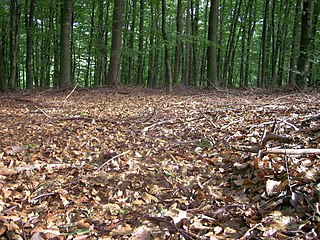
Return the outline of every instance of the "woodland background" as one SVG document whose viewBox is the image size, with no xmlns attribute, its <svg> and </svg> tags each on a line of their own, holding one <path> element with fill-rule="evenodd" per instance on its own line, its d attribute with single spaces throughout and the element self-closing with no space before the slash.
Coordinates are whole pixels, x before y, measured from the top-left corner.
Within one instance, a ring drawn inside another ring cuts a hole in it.
<svg viewBox="0 0 320 240">
<path fill-rule="evenodd" d="M 146 240 L 157 239 L 317 239 L 320 235 L 320 98 L 319 87 L 320 71 L 319 0 L 176 0 L 117 0 L 113 1 L 93 0 L 0 0 L 0 239 L 44 239 L 105 240 L 115 239 Z"/>
<path fill-rule="evenodd" d="M 0 86 L 2 90 L 31 88 L 62 88 L 74 85 L 87 87 L 108 85 L 131 84 L 152 87 L 166 87 L 168 91 L 177 84 L 201 87 L 278 87 L 289 86 L 301 88 L 319 86 L 320 64 L 319 8 L 319 1 L 311 0 L 240 0 L 234 1 L 220 0 L 180 0 L 176 1 L 164 0 L 126 0 L 106 1 L 80 0 L 76 1 L 68 0 L 57 1 L 51 0 L 1 0 L 0 11 Z"/>
</svg>

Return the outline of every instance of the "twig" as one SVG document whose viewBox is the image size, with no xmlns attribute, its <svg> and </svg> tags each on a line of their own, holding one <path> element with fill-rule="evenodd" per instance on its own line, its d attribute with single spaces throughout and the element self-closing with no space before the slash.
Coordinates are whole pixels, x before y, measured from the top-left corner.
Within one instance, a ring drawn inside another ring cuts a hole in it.
<svg viewBox="0 0 320 240">
<path fill-rule="evenodd" d="M 224 126 L 223 126 L 219 129 L 223 130 L 227 128 L 233 124 L 237 123 L 241 123 L 244 121 L 242 120 L 237 120 L 233 121 Z"/>
<path fill-rule="evenodd" d="M 142 129 L 144 130 L 141 131 L 146 132 L 152 128 L 156 127 L 155 126 L 167 124 L 173 124 L 174 122 L 172 119 L 170 120 L 165 120 L 157 122 Z"/>
<path fill-rule="evenodd" d="M 172 227 L 178 232 L 187 240 L 191 240 L 196 239 L 184 230 L 176 226 L 173 222 L 169 221 L 164 218 L 160 217 L 157 217 L 145 216 L 146 219 L 150 221 L 159 222 L 163 222 L 167 224 Z"/>
<path fill-rule="evenodd" d="M 73 93 L 78 85 L 76 84 L 72 90 L 66 97 L 62 104 L 63 107 L 64 105 L 68 99 Z"/>
<path fill-rule="evenodd" d="M 261 149 L 265 148 L 265 147 L 267 143 L 268 142 L 272 140 L 275 141 L 283 143 L 288 143 L 288 144 L 292 142 L 292 139 L 288 137 L 284 136 L 283 136 L 269 132 L 265 132 L 262 139 L 261 140 L 260 147 Z"/>
<path fill-rule="evenodd" d="M 130 152 L 132 150 L 128 150 L 124 152 L 117 155 L 116 155 L 105 162 L 97 169 L 95 170 L 94 174 L 96 174 L 105 166 L 110 162 L 115 159 L 126 154 Z"/>
<path fill-rule="evenodd" d="M 255 153 L 259 153 L 259 151 L 262 151 L 263 154 L 280 154 L 295 155 L 314 154 L 320 154 L 320 149 L 313 148 L 297 149 L 291 149 L 275 148 L 271 148 L 263 150 L 261 150 L 259 146 L 252 147 L 246 146 L 233 146 L 234 149 L 240 151 L 250 152 Z"/>
<path fill-rule="evenodd" d="M 79 85 L 76 84 L 70 93 L 66 96 L 65 101 L 71 96 L 77 87 Z"/>
<path fill-rule="evenodd" d="M 106 119 L 98 119 L 91 117 L 85 117 L 79 116 L 81 117 L 70 117 L 57 119 L 57 120 L 62 121 L 68 121 L 81 120 L 87 122 L 93 122 L 91 121 L 100 122 L 107 122 L 115 124 L 119 124 L 121 123 L 114 120 Z"/>
<path fill-rule="evenodd" d="M 35 104 L 33 105 L 39 110 L 47 117 L 50 119 L 52 119 L 52 117 L 47 114 L 44 110 L 40 108 Z"/>
<path fill-rule="evenodd" d="M 247 230 L 246 233 L 239 239 L 242 240 L 249 239 L 250 237 L 250 232 L 260 226 L 262 226 L 262 223 L 258 223 L 256 224 L 252 227 Z"/>
</svg>

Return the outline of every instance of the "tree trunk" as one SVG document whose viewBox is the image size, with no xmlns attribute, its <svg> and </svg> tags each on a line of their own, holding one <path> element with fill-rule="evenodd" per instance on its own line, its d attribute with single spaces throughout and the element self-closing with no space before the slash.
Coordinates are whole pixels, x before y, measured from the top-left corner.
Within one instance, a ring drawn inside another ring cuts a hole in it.
<svg viewBox="0 0 320 240">
<path fill-rule="evenodd" d="M 139 45 L 138 64 L 138 71 L 137 78 L 138 84 L 143 84 L 143 59 L 144 53 L 143 55 L 144 45 L 144 3 L 145 5 L 144 0 L 140 0 L 140 15 L 139 34 Z"/>
<path fill-rule="evenodd" d="M 193 67 L 190 75 L 191 83 L 194 87 L 198 85 L 201 78 L 200 74 L 201 56 L 200 46 L 199 42 L 195 41 L 193 41 L 192 46 L 192 52 L 193 58 L 192 65 Z M 199 13 L 200 5 L 199 0 L 194 0 L 192 4 L 192 8 L 194 8 L 194 14 L 192 14 L 192 36 L 195 37 L 195 38 L 199 36 Z"/>
<path fill-rule="evenodd" d="M 266 87 L 267 81 L 268 53 L 267 41 L 268 36 L 267 31 L 268 31 L 269 15 L 269 0 L 265 0 L 264 13 L 263 23 L 263 27 L 261 39 L 262 39 L 261 50 L 261 68 L 260 79 L 260 83 L 258 87 Z"/>
<path fill-rule="evenodd" d="M 182 0 L 178 0 L 177 6 L 176 21 L 176 38 L 175 53 L 174 60 L 173 75 L 173 79 L 174 83 L 180 82 L 179 81 L 180 65 L 181 59 L 182 39 L 181 40 L 182 34 Z"/>
<path fill-rule="evenodd" d="M 186 28 L 185 32 L 186 36 L 185 35 L 186 40 L 185 51 L 185 61 L 183 75 L 183 82 L 186 86 L 189 85 L 189 81 L 190 65 L 190 18 L 191 4 L 191 0 L 187 0 L 187 4 L 186 23 Z"/>
<path fill-rule="evenodd" d="M 129 40 L 128 47 L 129 52 L 128 65 L 129 63 L 127 74 L 127 81 L 129 84 L 133 83 L 134 71 L 133 72 L 134 66 L 134 60 L 135 62 L 134 53 L 134 46 L 135 34 L 136 20 L 137 4 L 137 0 L 132 0 L 132 15 L 131 24 L 129 32 Z"/>
<path fill-rule="evenodd" d="M 302 0 L 296 0 L 295 11 L 294 23 L 292 33 L 291 52 L 290 62 L 289 85 L 292 87 L 296 87 L 296 67 L 298 54 L 299 48 L 299 43 L 298 45 L 299 39 L 299 32 L 300 28 L 299 27 L 299 23 L 301 12 L 301 6 Z"/>
<path fill-rule="evenodd" d="M 151 14 L 150 27 L 149 25 L 150 30 L 149 37 L 149 45 L 150 51 L 149 49 L 148 66 L 148 87 L 155 88 L 157 83 L 156 82 L 156 78 L 155 59 L 155 55 L 156 48 L 155 39 L 155 35 L 157 28 L 154 6 L 152 2 L 151 3 L 150 10 Z"/>
<path fill-rule="evenodd" d="M 72 12 L 72 0 L 62 0 L 61 13 L 61 26 L 60 47 L 60 87 L 63 88 L 69 87 L 72 85 L 71 78 L 71 63 L 70 46 L 71 34 Z"/>
<path fill-rule="evenodd" d="M 20 6 L 17 0 L 11 0 L 10 3 L 11 3 L 10 8 L 10 17 L 11 15 L 10 22 L 10 71 L 9 88 L 12 89 L 16 89 L 17 85 L 18 66 L 17 65 L 18 59 L 19 39 L 19 28 L 20 10 Z"/>
<path fill-rule="evenodd" d="M 26 88 L 28 89 L 32 89 L 33 87 L 33 63 L 32 59 L 33 55 L 33 39 L 34 25 L 33 18 L 35 7 L 34 0 L 31 0 L 30 3 L 29 13 L 25 15 L 26 34 L 27 34 L 26 41 Z M 26 6 L 28 6 L 28 1 L 26 0 Z"/>
<path fill-rule="evenodd" d="M 91 65 L 92 49 L 94 33 L 95 21 L 94 22 L 95 12 L 95 1 L 92 2 L 91 17 L 90 35 L 89 39 L 88 50 L 87 56 L 88 54 L 87 61 L 87 66 L 84 78 L 84 83 L 85 87 L 87 87 L 89 86 L 91 81 L 89 81 L 89 75 L 91 75 Z"/>
<path fill-rule="evenodd" d="M 166 90 L 168 91 L 172 91 L 172 76 L 171 69 L 170 52 L 168 44 L 169 44 L 168 39 L 166 27 L 167 15 L 167 11 L 166 0 L 162 0 L 162 33 L 165 46 L 165 58 L 164 56 L 165 64 L 165 82 Z"/>
<path fill-rule="evenodd" d="M 207 85 L 210 87 L 215 87 L 219 86 L 217 70 L 217 37 L 218 23 L 218 19 L 219 1 L 217 0 L 211 0 L 210 11 L 209 16 L 208 37 L 209 44 L 207 48 Z"/>
<path fill-rule="evenodd" d="M 6 27 L 4 23 L 5 16 L 1 16 L 0 19 L 1 23 L 0 32 L 0 91 L 6 91 L 7 89 L 7 78 L 5 68 L 5 52 L 6 34 Z"/>
<path fill-rule="evenodd" d="M 114 0 L 113 22 L 112 33 L 111 53 L 109 66 L 108 71 L 107 80 L 109 85 L 114 85 L 117 87 L 120 81 L 119 70 L 120 65 L 121 49 L 121 38 L 122 30 L 121 32 L 122 24 L 122 16 L 123 0 Z"/>
<path fill-rule="evenodd" d="M 298 59 L 297 68 L 298 72 L 297 73 L 297 83 L 298 87 L 302 88 L 306 88 L 309 79 L 310 69 L 310 50 L 312 34 L 312 26 L 314 6 L 314 0 L 304 0 L 303 2 L 303 6 L 301 22 L 301 26 L 300 49 L 300 54 Z"/>
</svg>

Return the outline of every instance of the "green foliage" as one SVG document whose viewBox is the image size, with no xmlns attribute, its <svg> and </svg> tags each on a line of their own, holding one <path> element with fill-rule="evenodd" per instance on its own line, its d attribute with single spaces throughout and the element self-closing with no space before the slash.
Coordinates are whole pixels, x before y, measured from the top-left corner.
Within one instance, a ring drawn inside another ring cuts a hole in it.
<svg viewBox="0 0 320 240">
<path fill-rule="evenodd" d="M 190 42 L 190 75 L 198 86 L 206 86 L 206 49 L 214 43 L 207 40 L 209 2 L 205 0 L 192 1 L 190 29 L 190 38 L 186 37 L 186 23 L 187 1 L 182 1 L 182 35 L 178 35 L 176 27 L 177 1 L 167 0 L 167 27 L 168 39 L 165 43 L 162 38 L 161 27 L 161 0 L 152 0 L 136 1 L 136 8 L 135 29 L 133 33 L 130 27 L 132 23 L 133 9 L 132 1 L 126 0 L 124 8 L 124 20 L 122 36 L 122 56 L 120 65 L 122 82 L 128 83 L 128 76 L 129 64 L 133 69 L 132 77 L 134 84 L 150 85 L 150 78 L 156 79 L 154 85 L 161 85 L 164 80 L 164 46 L 169 47 L 171 54 L 171 62 L 174 63 L 177 40 L 181 40 L 182 44 L 179 76 L 185 68 L 186 44 Z M 218 51 L 218 73 L 224 85 L 243 86 L 242 80 L 246 77 L 247 86 L 257 86 L 261 77 L 262 31 L 265 1 L 259 0 L 251 0 L 233 1 L 221 0 L 219 10 L 218 42 L 216 46 Z M 85 86 L 86 76 L 90 85 L 98 85 L 105 84 L 106 67 L 110 58 L 113 4 L 109 1 L 101 0 L 74 0 L 73 7 L 72 46 L 72 79 L 81 86 Z M 46 0 L 35 0 L 34 26 L 33 33 L 33 60 L 34 71 L 33 75 L 36 88 L 57 86 L 56 82 L 59 71 L 58 67 L 60 24 L 60 1 Z M 280 82 L 286 85 L 288 81 L 292 51 L 291 47 L 295 14 L 296 0 L 278 0 L 269 3 L 269 10 L 266 40 L 266 76 L 269 83 L 274 85 Z M 20 7 L 18 67 L 19 86 L 25 88 L 26 29 L 24 20 L 28 11 L 30 0 L 19 0 Z M 2 0 L 0 6 L 1 25 L 0 23 L 1 43 L 3 48 L 5 72 L 9 76 L 10 50 L 10 1 Z M 319 29 L 320 21 L 318 20 L 314 29 L 314 34 L 308 60 L 311 64 L 310 81 L 315 83 L 320 77 L 319 69 L 320 59 L 320 36 Z M 141 1 L 144 11 L 143 33 L 139 31 Z M 143 68 L 142 81 L 138 80 L 139 59 L 142 59 Z M 239 3 L 241 3 L 238 20 L 233 21 Z M 142 34 L 143 51 L 139 51 L 139 41 Z M 133 48 L 129 46 L 130 36 L 133 36 Z M 196 12 L 196 3 L 200 7 Z M 98 66 L 102 72 L 98 74 Z M 252 30 L 250 42 L 249 35 Z M 94 15 L 91 23 L 92 13 Z M 232 33 L 234 38 L 232 43 Z"/>
</svg>

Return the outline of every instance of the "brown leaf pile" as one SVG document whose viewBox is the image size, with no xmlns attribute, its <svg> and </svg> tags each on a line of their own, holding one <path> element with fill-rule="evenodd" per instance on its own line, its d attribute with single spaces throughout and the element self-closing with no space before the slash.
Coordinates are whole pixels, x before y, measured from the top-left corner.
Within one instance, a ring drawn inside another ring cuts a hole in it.
<svg viewBox="0 0 320 240">
<path fill-rule="evenodd" d="M 316 93 L 282 93 L 251 91 L 195 91 L 181 87 L 171 94 L 156 90 L 133 88 L 80 90 L 71 93 L 66 91 L 22 92 L 0 96 L 0 239 L 145 239 L 314 239 L 320 236 L 320 167 L 319 154 L 277 154 L 240 151 L 237 146 L 259 147 L 264 131 L 272 129 L 273 133 L 293 139 L 289 144 L 270 140 L 264 148 L 301 149 L 320 149 L 320 95 Z"/>
</svg>

